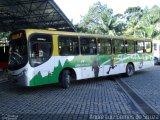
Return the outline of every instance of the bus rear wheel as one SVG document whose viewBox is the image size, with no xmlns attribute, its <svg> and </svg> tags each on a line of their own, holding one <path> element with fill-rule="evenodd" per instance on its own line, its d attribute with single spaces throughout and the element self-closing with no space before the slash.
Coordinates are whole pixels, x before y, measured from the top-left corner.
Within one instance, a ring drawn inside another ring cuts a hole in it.
<svg viewBox="0 0 160 120">
<path fill-rule="evenodd" d="M 126 76 L 129 77 L 133 75 L 135 71 L 134 65 L 130 63 L 129 63 L 126 68 Z"/>
<path fill-rule="evenodd" d="M 60 79 L 60 83 L 61 87 L 66 89 L 69 88 L 70 84 L 71 78 L 69 70 L 64 70 L 61 74 Z"/>
</svg>

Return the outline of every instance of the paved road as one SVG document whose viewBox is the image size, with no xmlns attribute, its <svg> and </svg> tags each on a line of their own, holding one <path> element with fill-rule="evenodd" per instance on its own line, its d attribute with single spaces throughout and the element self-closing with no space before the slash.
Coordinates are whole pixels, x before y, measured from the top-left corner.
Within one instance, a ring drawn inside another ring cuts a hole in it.
<svg viewBox="0 0 160 120">
<path fill-rule="evenodd" d="M 124 82 L 134 90 L 143 100 L 153 108 L 156 112 L 160 114 L 160 66 L 155 66 L 155 67 L 145 70 L 139 72 L 132 77 L 130 78 L 123 78 L 123 82 Z"/>
<path fill-rule="evenodd" d="M 55 119 L 69 119 L 67 120 L 73 119 L 77 120 L 86 119 L 96 119 L 97 117 L 106 119 L 109 117 L 106 115 L 111 115 L 115 118 L 119 118 L 132 119 L 136 117 L 140 119 L 143 117 L 136 115 L 145 114 L 145 112 L 137 102 L 127 91 L 124 87 L 119 84 L 119 81 L 121 81 L 127 85 L 139 96 L 154 110 L 160 114 L 160 92 L 159 94 L 160 89 L 159 84 L 160 86 L 160 74 L 157 73 L 160 72 L 160 66 L 137 72 L 135 75 L 129 78 L 125 77 L 121 77 L 120 75 L 112 77 L 107 77 L 96 79 L 90 79 L 86 81 L 77 81 L 73 83 L 69 89 L 62 89 L 55 85 L 50 85 L 32 88 L 27 88 L 19 87 L 14 84 L 10 82 L 0 83 L 0 119 L 10 118 L 23 119 Z"/>
</svg>

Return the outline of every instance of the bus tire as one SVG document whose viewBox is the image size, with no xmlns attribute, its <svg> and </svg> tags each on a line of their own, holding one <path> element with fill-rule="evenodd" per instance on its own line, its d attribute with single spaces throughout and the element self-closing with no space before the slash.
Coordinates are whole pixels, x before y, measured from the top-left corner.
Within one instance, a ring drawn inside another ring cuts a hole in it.
<svg viewBox="0 0 160 120">
<path fill-rule="evenodd" d="M 69 70 L 66 70 L 62 71 L 60 78 L 60 83 L 61 87 L 66 89 L 69 88 L 70 84 L 71 78 Z"/>
<path fill-rule="evenodd" d="M 132 63 L 128 63 L 126 67 L 126 76 L 129 77 L 133 75 L 135 71 L 134 65 Z"/>
</svg>

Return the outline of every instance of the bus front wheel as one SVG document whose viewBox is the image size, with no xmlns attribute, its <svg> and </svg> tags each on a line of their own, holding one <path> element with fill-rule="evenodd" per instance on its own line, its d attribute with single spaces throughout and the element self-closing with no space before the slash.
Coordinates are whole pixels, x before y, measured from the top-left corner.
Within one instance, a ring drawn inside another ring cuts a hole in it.
<svg viewBox="0 0 160 120">
<path fill-rule="evenodd" d="M 135 71 L 134 65 L 131 63 L 129 63 L 126 68 L 126 76 L 129 77 L 133 75 Z"/>
<path fill-rule="evenodd" d="M 66 89 L 69 88 L 70 84 L 71 78 L 69 70 L 64 70 L 61 75 L 60 77 L 60 81 L 61 87 Z"/>
</svg>

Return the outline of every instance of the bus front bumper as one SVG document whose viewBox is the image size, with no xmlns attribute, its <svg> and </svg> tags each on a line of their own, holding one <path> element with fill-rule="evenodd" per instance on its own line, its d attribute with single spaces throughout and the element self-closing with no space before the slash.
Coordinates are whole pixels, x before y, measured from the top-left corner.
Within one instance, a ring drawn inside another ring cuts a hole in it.
<svg viewBox="0 0 160 120">
<path fill-rule="evenodd" d="M 28 86 L 27 81 L 27 77 L 24 75 L 18 76 L 20 75 L 8 75 L 8 80 L 13 82 L 14 83 L 18 84 L 16 85 L 24 86 Z"/>
</svg>

